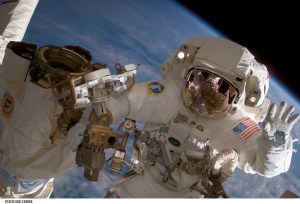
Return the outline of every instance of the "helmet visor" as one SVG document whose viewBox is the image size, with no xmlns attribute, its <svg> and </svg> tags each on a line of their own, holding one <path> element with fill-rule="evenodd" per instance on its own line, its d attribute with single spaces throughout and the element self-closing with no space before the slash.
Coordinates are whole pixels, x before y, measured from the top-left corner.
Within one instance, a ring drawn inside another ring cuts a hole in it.
<svg viewBox="0 0 300 204">
<path fill-rule="evenodd" d="M 186 85 L 184 89 L 184 97 L 185 103 L 189 108 L 192 111 L 198 115 L 208 117 L 215 117 L 220 115 L 227 111 L 230 107 L 234 99 L 237 95 L 237 90 L 227 81 L 221 77 L 211 72 L 199 69 L 194 68 L 188 72 L 186 79 Z"/>
</svg>

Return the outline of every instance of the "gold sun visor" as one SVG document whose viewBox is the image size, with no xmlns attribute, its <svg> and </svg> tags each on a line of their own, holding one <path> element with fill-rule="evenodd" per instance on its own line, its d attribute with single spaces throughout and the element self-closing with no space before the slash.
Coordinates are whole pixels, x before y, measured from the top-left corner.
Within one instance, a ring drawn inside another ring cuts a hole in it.
<svg viewBox="0 0 300 204">
<path fill-rule="evenodd" d="M 200 116 L 209 117 L 217 117 L 226 112 L 230 107 L 235 98 L 238 94 L 237 90 L 226 80 L 214 73 L 204 70 L 200 68 L 193 68 L 187 73 L 186 78 L 186 85 L 184 89 L 184 99 L 185 103 L 191 111 L 195 113 Z"/>
</svg>

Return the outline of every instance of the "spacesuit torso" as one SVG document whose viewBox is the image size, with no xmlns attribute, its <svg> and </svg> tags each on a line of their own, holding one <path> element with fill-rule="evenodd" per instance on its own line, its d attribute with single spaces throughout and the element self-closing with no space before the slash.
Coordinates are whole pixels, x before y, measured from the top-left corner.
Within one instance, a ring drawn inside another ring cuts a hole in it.
<svg viewBox="0 0 300 204">
<path fill-rule="evenodd" d="M 120 96 L 110 98 L 107 105 L 116 121 L 121 116 L 120 113 L 127 113 L 127 117 L 131 119 L 145 121 L 145 123 L 142 134 L 147 134 L 147 139 L 141 139 L 138 143 L 140 153 L 134 151 L 132 159 L 140 162 L 145 175 L 138 175 L 125 181 L 117 191 L 120 197 L 199 197 L 203 196 L 196 191 L 190 190 L 193 184 L 201 178 L 200 172 L 194 171 L 184 167 L 176 166 L 175 162 L 182 161 L 182 158 L 177 161 L 173 158 L 184 156 L 187 160 L 202 161 L 206 146 L 212 147 L 209 151 L 210 157 L 225 149 L 232 149 L 239 153 L 249 150 L 255 146 L 256 139 L 260 132 L 259 126 L 241 113 L 233 115 L 224 115 L 216 119 L 210 119 L 198 117 L 183 105 L 182 98 L 183 82 L 179 80 L 162 80 L 143 83 L 135 85 L 130 91 L 126 92 Z M 172 152 L 168 159 L 168 155 L 158 154 L 161 152 Z M 128 104 L 129 112 L 124 109 L 124 104 Z M 140 110 L 138 112 L 134 111 L 136 107 Z M 241 162 L 245 159 L 242 155 Z M 170 170 L 170 166 L 174 167 Z M 120 107 L 122 110 L 115 107 Z"/>
</svg>

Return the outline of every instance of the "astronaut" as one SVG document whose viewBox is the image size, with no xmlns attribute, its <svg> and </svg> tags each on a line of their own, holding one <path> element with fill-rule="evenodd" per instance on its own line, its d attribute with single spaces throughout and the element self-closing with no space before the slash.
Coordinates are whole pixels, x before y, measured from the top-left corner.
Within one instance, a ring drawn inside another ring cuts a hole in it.
<svg viewBox="0 0 300 204">
<path fill-rule="evenodd" d="M 141 134 L 135 138 L 132 160 L 139 167 L 134 170 L 133 176 L 127 176 L 110 192 L 115 192 L 117 197 L 123 198 L 128 197 L 152 198 L 165 197 L 171 198 L 184 197 L 211 197 L 226 196 L 223 190 L 216 194 L 216 188 L 221 187 L 213 182 L 213 177 L 221 174 L 220 183 L 233 174 L 233 170 L 237 167 L 250 174 L 258 174 L 265 177 L 272 177 L 288 171 L 292 156 L 293 141 L 290 133 L 293 126 L 299 119 L 299 114 L 293 114 L 294 106 L 287 107 L 285 101 L 277 105 L 273 104 L 269 105 L 270 101 L 266 97 L 269 86 L 269 74 L 266 67 L 256 61 L 254 57 L 245 47 L 223 38 L 207 37 L 209 38 L 192 38 L 184 42 L 177 51 L 162 64 L 161 69 L 164 78 L 159 81 L 151 81 L 137 84 L 120 94 L 111 96 L 103 109 L 103 104 L 93 103 L 93 109 L 99 118 L 107 111 L 113 124 L 124 118 L 134 121 L 145 121 L 144 128 Z M 68 133 L 69 143 L 74 151 L 80 152 L 81 148 L 82 136 L 77 136 L 84 131 L 89 123 L 86 119 L 78 122 Z"/>
</svg>

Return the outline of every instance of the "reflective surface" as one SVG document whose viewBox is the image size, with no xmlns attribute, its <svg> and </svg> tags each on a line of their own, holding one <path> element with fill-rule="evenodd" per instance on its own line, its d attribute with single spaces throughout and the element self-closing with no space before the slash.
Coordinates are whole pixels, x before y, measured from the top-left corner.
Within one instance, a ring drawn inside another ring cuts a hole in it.
<svg viewBox="0 0 300 204">
<path fill-rule="evenodd" d="M 233 100 L 237 94 L 236 89 L 228 82 L 226 80 L 215 74 L 198 68 L 193 68 L 187 73 L 186 80 L 186 85 L 184 90 L 184 94 L 185 102 L 189 109 L 200 116 L 211 117 L 215 117 L 219 116 L 228 110 Z"/>
</svg>

